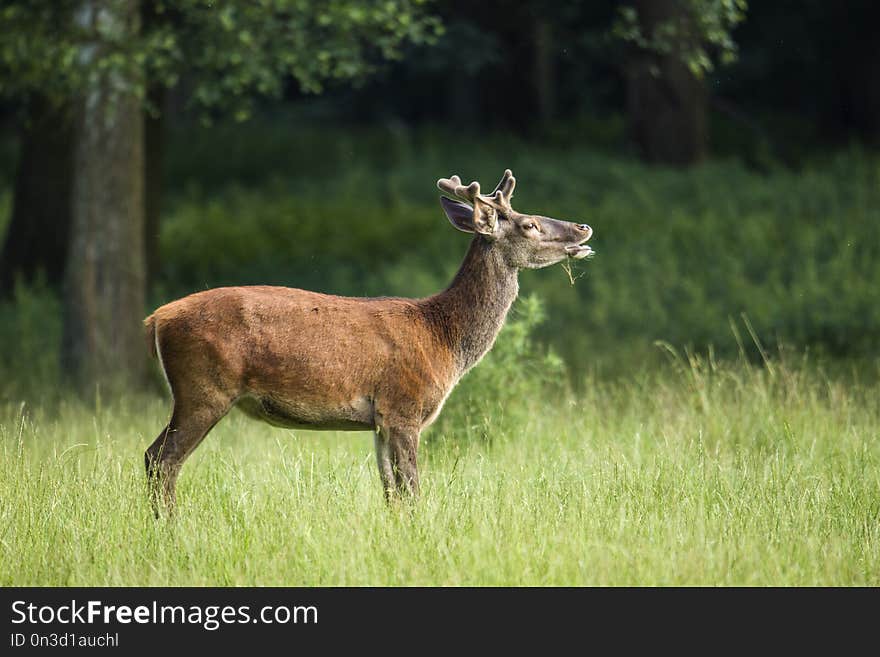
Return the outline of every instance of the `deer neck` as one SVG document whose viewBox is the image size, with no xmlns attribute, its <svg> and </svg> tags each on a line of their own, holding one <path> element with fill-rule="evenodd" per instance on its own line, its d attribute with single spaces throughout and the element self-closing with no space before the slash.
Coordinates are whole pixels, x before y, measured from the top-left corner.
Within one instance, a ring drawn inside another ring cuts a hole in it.
<svg viewBox="0 0 880 657">
<path fill-rule="evenodd" d="M 492 346 L 518 293 L 518 270 L 505 262 L 501 254 L 492 242 L 479 235 L 473 239 L 463 262 L 449 287 L 442 292 L 426 299 L 426 309 L 429 319 L 436 327 L 439 334 L 449 345 L 461 374 L 475 365 Z"/>
</svg>

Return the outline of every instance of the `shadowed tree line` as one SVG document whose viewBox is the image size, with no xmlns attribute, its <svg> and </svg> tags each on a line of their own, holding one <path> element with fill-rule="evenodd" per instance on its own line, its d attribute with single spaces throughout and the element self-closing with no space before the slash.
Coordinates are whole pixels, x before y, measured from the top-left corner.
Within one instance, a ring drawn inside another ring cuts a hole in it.
<svg viewBox="0 0 880 657">
<path fill-rule="evenodd" d="M 158 243 L 165 122 L 183 114 L 207 120 L 230 116 L 245 121 L 264 98 L 298 103 L 308 96 L 325 94 L 325 107 L 340 120 L 439 122 L 478 131 L 507 129 L 536 138 L 578 116 L 624 115 L 630 149 L 646 162 L 678 166 L 696 165 L 712 153 L 711 116 L 720 115 L 746 133 L 758 133 L 783 160 L 785 136 L 772 117 L 792 117 L 787 125 L 807 124 L 812 142 L 880 141 L 880 78 L 873 74 L 880 50 L 872 30 L 879 16 L 873 2 L 787 1 L 746 5 L 745 0 L 633 0 L 629 2 L 465 2 L 458 0 L 211 2 L 204 0 L 18 0 L 0 8 L 0 89 L 4 111 L 19 132 L 19 146 L 11 218 L 0 256 L 0 293 L 8 295 L 16 280 L 30 281 L 40 272 L 63 292 L 65 311 L 63 351 L 67 369 L 78 381 L 101 381 L 124 371 L 137 381 L 145 363 L 140 327 L 146 290 L 160 264 Z"/>
</svg>

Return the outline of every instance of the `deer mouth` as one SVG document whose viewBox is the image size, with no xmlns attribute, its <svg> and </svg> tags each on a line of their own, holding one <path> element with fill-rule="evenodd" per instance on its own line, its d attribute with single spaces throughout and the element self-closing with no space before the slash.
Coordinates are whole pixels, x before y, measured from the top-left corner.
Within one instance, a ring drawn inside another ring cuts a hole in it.
<svg viewBox="0 0 880 657">
<path fill-rule="evenodd" d="M 589 234 L 581 243 L 567 246 L 565 248 L 566 255 L 570 258 L 575 259 L 582 259 L 593 255 L 593 249 L 584 243 L 589 240 L 590 236 Z"/>
</svg>

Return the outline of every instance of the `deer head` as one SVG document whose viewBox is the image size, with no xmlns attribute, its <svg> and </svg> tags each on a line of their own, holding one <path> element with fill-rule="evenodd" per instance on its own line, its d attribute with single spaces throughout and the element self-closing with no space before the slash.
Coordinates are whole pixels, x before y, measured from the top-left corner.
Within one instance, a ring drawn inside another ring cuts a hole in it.
<svg viewBox="0 0 880 657">
<path fill-rule="evenodd" d="M 524 214 L 516 211 L 511 207 L 511 200 L 517 181 L 508 168 L 493 192 L 487 195 L 481 194 L 479 183 L 475 181 L 465 186 L 458 175 L 438 180 L 437 186 L 441 191 L 457 200 L 441 197 L 441 204 L 450 222 L 459 230 L 480 235 L 494 244 L 498 248 L 509 265 L 516 268 L 542 268 L 562 261 L 567 258 L 582 259 L 592 254 L 592 249 L 585 244 L 593 234 L 590 226 L 537 215 Z"/>
</svg>

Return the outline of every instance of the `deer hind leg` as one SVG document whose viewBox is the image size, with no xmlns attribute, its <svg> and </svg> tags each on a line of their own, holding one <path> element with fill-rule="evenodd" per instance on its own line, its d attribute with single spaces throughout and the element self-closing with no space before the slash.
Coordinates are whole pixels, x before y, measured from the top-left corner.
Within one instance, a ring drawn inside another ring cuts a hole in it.
<svg viewBox="0 0 880 657">
<path fill-rule="evenodd" d="M 145 453 L 145 463 L 150 492 L 150 497 L 154 514 L 158 519 L 160 512 L 159 498 L 161 497 L 169 514 L 173 513 L 176 500 L 176 481 L 183 463 L 196 448 L 211 429 L 228 411 L 230 407 L 229 403 L 205 404 L 181 404 L 176 401 L 171 420 Z"/>
</svg>

